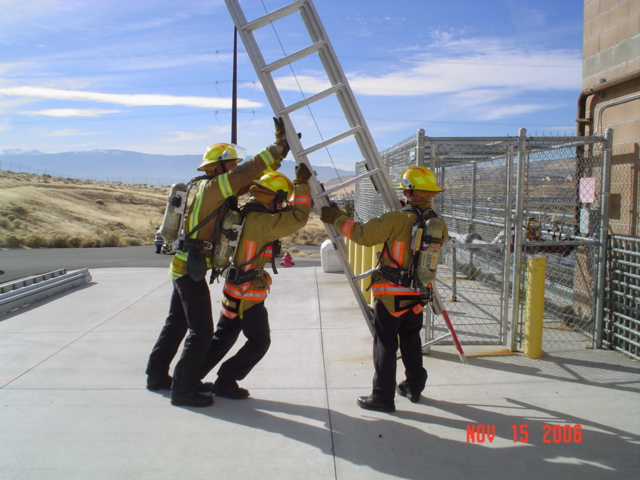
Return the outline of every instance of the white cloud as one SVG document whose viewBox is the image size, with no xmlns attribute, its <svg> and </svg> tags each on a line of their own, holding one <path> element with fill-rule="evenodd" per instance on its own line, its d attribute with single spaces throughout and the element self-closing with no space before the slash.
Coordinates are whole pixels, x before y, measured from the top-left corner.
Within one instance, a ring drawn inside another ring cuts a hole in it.
<svg viewBox="0 0 640 480">
<path fill-rule="evenodd" d="M 411 53 L 405 52 L 401 62 L 395 61 L 396 67 L 387 73 L 373 74 L 366 72 L 355 72 L 347 73 L 350 85 L 357 94 L 372 96 L 410 96 L 462 92 L 472 89 L 512 89 L 514 94 L 524 90 L 531 91 L 574 89 L 580 87 L 582 61 L 580 52 L 557 50 L 521 50 L 509 47 L 505 40 L 483 39 L 452 40 L 451 35 L 439 34 L 433 46 L 423 47 L 421 52 L 412 49 Z M 316 75 L 307 74 L 295 77 L 283 77 L 278 79 L 279 88 L 293 90 L 301 88 L 308 93 L 314 93 L 328 87 L 323 74 Z"/>
<path fill-rule="evenodd" d="M 0 95 L 17 96 L 36 98 L 77 101 L 93 101 L 101 103 L 109 103 L 130 106 L 187 106 L 197 108 L 231 108 L 231 98 L 209 97 L 177 96 L 158 94 L 112 94 L 95 92 L 24 86 L 18 87 L 0 88 Z M 262 106 L 262 103 L 238 99 L 238 108 L 256 108 Z"/>
<path fill-rule="evenodd" d="M 82 131 L 74 129 L 59 129 L 61 130 L 50 131 L 43 133 L 43 136 L 52 137 L 74 137 L 78 136 L 97 135 L 93 132 Z"/>
<path fill-rule="evenodd" d="M 89 109 L 45 109 L 47 110 L 29 111 L 16 112 L 23 115 L 38 116 L 65 117 L 99 117 L 106 114 L 117 113 L 123 112 L 120 110 L 111 110 Z"/>
</svg>

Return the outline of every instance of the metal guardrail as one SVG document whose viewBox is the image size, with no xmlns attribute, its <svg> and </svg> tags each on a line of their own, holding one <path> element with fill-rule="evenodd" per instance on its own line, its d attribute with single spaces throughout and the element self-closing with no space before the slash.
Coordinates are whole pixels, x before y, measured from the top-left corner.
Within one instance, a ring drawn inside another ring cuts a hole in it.
<svg viewBox="0 0 640 480">
<path fill-rule="evenodd" d="M 59 293 L 86 283 L 91 282 L 91 276 L 87 268 L 68 273 L 63 269 L 6 283 L 0 285 L 0 316 L 14 310 L 32 304 Z"/>
</svg>

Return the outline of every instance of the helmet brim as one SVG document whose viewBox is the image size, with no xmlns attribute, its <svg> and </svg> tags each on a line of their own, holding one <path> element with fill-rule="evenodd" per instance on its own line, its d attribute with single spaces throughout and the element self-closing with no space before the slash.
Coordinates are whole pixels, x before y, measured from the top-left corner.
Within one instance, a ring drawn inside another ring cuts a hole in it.
<svg viewBox="0 0 640 480">
<path fill-rule="evenodd" d="M 230 161 L 235 161 L 236 165 L 244 160 L 240 158 L 231 158 L 229 159 L 225 159 L 221 161 L 217 160 L 213 161 L 203 161 L 199 167 L 196 169 L 199 171 L 203 171 L 215 169 L 218 164 Z"/>
</svg>

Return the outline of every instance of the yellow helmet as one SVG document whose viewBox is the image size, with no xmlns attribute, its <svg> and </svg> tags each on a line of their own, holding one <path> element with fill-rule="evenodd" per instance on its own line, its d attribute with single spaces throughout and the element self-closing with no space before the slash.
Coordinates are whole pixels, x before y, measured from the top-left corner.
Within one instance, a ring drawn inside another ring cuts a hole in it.
<svg viewBox="0 0 640 480">
<path fill-rule="evenodd" d="M 203 160 L 197 170 L 202 171 L 215 167 L 215 164 L 219 162 L 226 161 L 236 160 L 237 163 L 242 161 L 244 149 L 233 144 L 223 143 L 218 143 L 209 146 L 203 156 Z"/>
<path fill-rule="evenodd" d="M 276 172 L 267 172 L 259 179 L 254 181 L 253 183 L 269 190 L 275 193 L 283 200 L 285 200 L 289 198 L 294 189 L 292 182 L 283 174 Z"/>
<path fill-rule="evenodd" d="M 440 192 L 444 190 L 438 186 L 436 178 L 433 172 L 428 168 L 420 166 L 411 166 L 404 170 L 401 174 L 397 188 L 404 190 L 413 190 L 435 192 Z"/>
</svg>

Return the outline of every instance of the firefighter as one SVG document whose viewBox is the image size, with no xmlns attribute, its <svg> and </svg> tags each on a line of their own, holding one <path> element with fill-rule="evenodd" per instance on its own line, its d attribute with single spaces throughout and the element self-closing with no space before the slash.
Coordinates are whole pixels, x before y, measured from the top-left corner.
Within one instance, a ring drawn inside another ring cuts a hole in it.
<svg viewBox="0 0 640 480">
<path fill-rule="evenodd" d="M 382 272 L 407 271 L 413 259 L 413 252 L 411 248 L 412 229 L 417 217 L 411 208 L 417 208 L 422 213 L 431 209 L 431 200 L 443 190 L 438 186 L 433 172 L 427 168 L 416 166 L 404 170 L 397 188 L 402 190 L 407 208 L 386 213 L 361 225 L 348 217 L 336 206 L 322 207 L 321 220 L 332 225 L 347 238 L 363 246 L 383 245 L 379 267 L 371 277 L 371 288 L 374 296 L 373 319 L 375 331 L 373 349 L 374 368 L 373 389 L 371 395 L 358 397 L 357 404 L 364 409 L 391 412 L 395 411 L 396 355 L 399 345 L 406 378 L 398 386 L 399 393 L 414 403 L 418 403 L 427 379 L 427 372 L 423 365 L 420 332 L 422 325 L 422 314 L 425 304 L 420 292 L 410 286 L 403 286 L 383 276 Z M 444 241 L 448 238 L 445 226 Z"/>
<path fill-rule="evenodd" d="M 218 364 L 234 345 L 240 333 L 244 334 L 246 341 L 236 354 L 225 361 L 218 370 L 213 389 L 214 395 L 234 399 L 243 399 L 249 397 L 249 390 L 239 387 L 237 382 L 245 378 L 257 363 L 264 357 L 271 343 L 267 309 L 264 304 L 272 282 L 271 276 L 264 268 L 269 261 L 274 267 L 280 238 L 290 235 L 305 226 L 308 220 L 311 207 L 311 200 L 308 183 L 311 173 L 305 163 L 296 168 L 296 177 L 293 184 L 287 177 L 279 173 L 269 172 L 254 183 L 250 190 L 252 198 L 242 209 L 245 220 L 231 270 L 228 274 L 224 286 L 221 312 L 201 375 L 202 379 Z M 289 207 L 285 203 L 293 191 L 293 198 Z"/>
<path fill-rule="evenodd" d="M 220 143 L 211 145 L 205 153 L 198 170 L 206 173 L 207 178 L 199 181 L 194 199 L 191 204 L 184 228 L 186 235 L 182 249 L 175 254 L 170 266 L 169 274 L 172 279 L 173 289 L 167 319 L 151 352 L 146 370 L 147 376 L 147 388 L 153 391 L 171 388 L 171 404 L 200 407 L 211 405 L 213 401 L 208 391 L 212 385 L 201 384 L 199 375 L 210 344 L 213 332 L 213 323 L 210 293 L 205 277 L 207 270 L 211 268 L 211 257 L 216 235 L 217 219 L 223 216 L 236 196 L 246 193 L 252 181 L 268 170 L 277 170 L 289 151 L 282 119 L 275 119 L 275 142 L 250 160 L 240 166 L 239 149 L 233 144 Z M 170 364 L 175 356 L 186 334 L 182 355 L 175 366 L 173 378 L 169 375 Z"/>
</svg>

